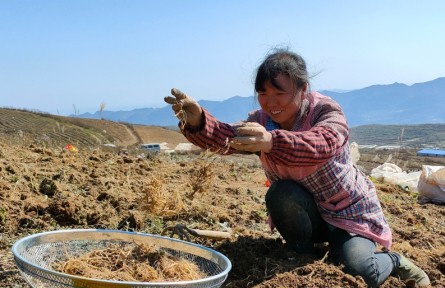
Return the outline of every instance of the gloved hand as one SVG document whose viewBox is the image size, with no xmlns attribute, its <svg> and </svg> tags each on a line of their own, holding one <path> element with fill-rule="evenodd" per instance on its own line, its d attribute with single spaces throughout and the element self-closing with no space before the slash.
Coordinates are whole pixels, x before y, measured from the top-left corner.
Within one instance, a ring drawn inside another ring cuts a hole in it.
<svg viewBox="0 0 445 288">
<path fill-rule="evenodd" d="M 174 87 L 171 91 L 172 96 L 163 97 L 165 102 L 172 105 L 172 108 L 175 114 L 181 122 L 182 129 L 186 123 L 192 126 L 200 126 L 202 122 L 202 109 L 200 105 L 192 98 L 186 95 L 186 94 L 175 88 Z"/>
<path fill-rule="evenodd" d="M 266 130 L 263 126 L 258 123 L 254 122 L 247 122 L 240 126 L 236 130 L 238 135 L 232 139 L 230 145 L 233 149 L 250 152 L 256 152 L 260 151 L 268 153 L 272 150 L 273 143 L 272 134 Z"/>
</svg>

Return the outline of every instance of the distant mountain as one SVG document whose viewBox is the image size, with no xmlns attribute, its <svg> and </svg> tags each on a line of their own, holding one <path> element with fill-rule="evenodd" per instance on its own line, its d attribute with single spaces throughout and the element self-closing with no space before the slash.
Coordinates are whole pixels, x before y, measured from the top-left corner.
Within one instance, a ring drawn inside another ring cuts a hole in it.
<svg viewBox="0 0 445 288">
<path fill-rule="evenodd" d="M 162 126 L 176 126 L 178 122 L 177 118 L 173 116 L 173 111 L 169 105 L 162 108 L 146 108 L 136 109 L 129 111 L 118 111 L 114 112 L 110 111 L 95 112 L 94 114 L 88 113 L 81 114 L 76 116 L 70 115 L 71 117 L 75 117 L 97 119 L 103 119 L 134 124 L 138 124 Z M 216 101 L 204 100 L 198 101 L 199 104 L 219 119 L 228 123 L 233 123 L 247 118 L 248 112 L 259 108 L 259 105 L 253 96 L 247 97 L 235 96 L 223 101 Z"/>
<path fill-rule="evenodd" d="M 335 99 L 343 108 L 351 126 L 355 126 L 373 124 L 414 124 L 437 123 L 445 123 L 445 78 L 439 78 L 432 81 L 422 83 L 414 84 L 410 86 L 404 84 L 396 83 L 388 85 L 375 85 L 358 90 L 342 93 L 338 93 L 330 91 L 323 91 L 322 93 Z"/>
<path fill-rule="evenodd" d="M 319 92 L 334 99 L 343 107 L 350 126 L 377 124 L 390 125 L 407 124 L 445 123 L 445 77 L 426 82 L 415 84 L 410 86 L 398 83 L 387 85 L 375 85 L 360 89 L 341 93 L 325 90 Z M 109 111 L 97 112 L 93 114 L 88 113 L 77 115 L 77 117 L 98 119 L 103 118 L 109 120 L 138 124 L 165 126 L 177 125 L 177 121 L 169 105 L 162 108 L 144 108 L 127 111 L 119 111 L 113 112 Z M 258 108 L 259 104 L 253 96 L 247 97 L 235 96 L 223 101 L 216 101 L 202 100 L 198 102 L 211 113 L 222 121 L 230 123 L 246 119 L 248 112 Z"/>
</svg>

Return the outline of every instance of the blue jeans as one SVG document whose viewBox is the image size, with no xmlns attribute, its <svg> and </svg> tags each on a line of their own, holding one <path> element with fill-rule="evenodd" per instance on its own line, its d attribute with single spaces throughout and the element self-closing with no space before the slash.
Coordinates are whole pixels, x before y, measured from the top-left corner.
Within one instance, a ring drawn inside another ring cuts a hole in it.
<svg viewBox="0 0 445 288">
<path fill-rule="evenodd" d="M 314 243 L 329 242 L 330 251 L 330 255 L 335 262 L 339 264 L 343 264 L 346 272 L 352 275 L 358 275 L 363 278 L 369 287 L 376 287 L 385 281 L 399 266 L 400 257 L 397 253 L 391 252 L 376 252 L 376 245 L 374 241 L 358 235 L 352 235 L 344 230 L 339 228 L 334 227 L 323 220 L 319 212 L 316 204 L 311 194 L 302 186 L 295 181 L 287 180 L 280 180 L 273 183 L 266 194 L 266 206 L 269 214 L 277 229 L 285 240 L 288 248 L 301 253 L 309 253 L 313 252 Z"/>
</svg>

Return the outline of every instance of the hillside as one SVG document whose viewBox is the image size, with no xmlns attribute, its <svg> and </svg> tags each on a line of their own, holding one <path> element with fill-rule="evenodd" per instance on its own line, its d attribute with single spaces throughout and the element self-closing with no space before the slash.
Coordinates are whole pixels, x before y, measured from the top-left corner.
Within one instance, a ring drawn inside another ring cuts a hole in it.
<svg viewBox="0 0 445 288">
<path fill-rule="evenodd" d="M 20 110 L 0 109 L 0 135 L 4 142 L 14 145 L 22 145 L 26 143 L 31 143 L 47 147 L 62 149 L 68 144 L 88 149 L 96 149 L 104 144 L 115 144 L 118 150 L 124 149 L 128 151 L 133 151 L 142 143 L 162 143 L 162 149 L 174 149 L 179 143 L 188 143 L 187 139 L 173 127 L 168 128 L 157 126 L 140 125 L 103 120 L 58 116 Z M 372 169 L 389 159 L 408 171 L 416 171 L 421 170 L 423 164 L 428 165 L 445 165 L 445 158 L 425 157 L 416 156 L 417 150 L 421 148 L 445 148 L 445 124 L 425 124 L 423 125 L 366 125 L 351 128 L 350 142 L 356 142 L 361 146 L 360 150 L 361 158 L 360 165 L 365 172 L 370 173 Z M 394 157 L 394 153 L 403 155 L 401 158 Z"/>
<path fill-rule="evenodd" d="M 82 147 L 96 147 L 105 144 L 113 144 L 122 148 L 132 147 L 142 143 L 158 142 L 159 143 L 168 143 L 167 148 L 173 149 L 180 143 L 187 142 L 184 136 L 177 131 L 156 126 L 139 125 L 135 125 L 104 120 L 57 116 L 53 115 L 20 110 L 6 109 L 0 109 L 0 135 L 14 143 L 32 142 L 38 144 L 55 147 L 63 147 L 67 144 L 70 144 Z"/>
<path fill-rule="evenodd" d="M 405 148 L 445 148 L 445 124 L 423 124 L 419 125 L 364 125 L 350 128 L 350 139 L 361 145 L 376 145 L 381 146 L 385 145 L 396 146 L 401 146 Z"/>
<path fill-rule="evenodd" d="M 166 143 L 168 149 L 173 149 L 180 143 L 188 142 L 182 134 L 178 132 L 175 126 L 165 127 L 134 124 L 104 120 L 59 116 L 21 110 L 5 109 L 0 109 L 0 135 L 18 143 L 31 140 L 37 143 L 45 143 L 46 145 L 63 146 L 69 143 L 75 145 L 92 147 L 108 143 L 114 144 L 120 147 L 131 147 L 141 143 L 148 143 L 153 142 Z M 420 125 L 365 125 L 351 128 L 350 142 L 356 142 L 360 145 L 397 146 L 414 149 L 429 147 L 436 148 L 445 148 L 445 124 L 424 124 Z"/>
</svg>

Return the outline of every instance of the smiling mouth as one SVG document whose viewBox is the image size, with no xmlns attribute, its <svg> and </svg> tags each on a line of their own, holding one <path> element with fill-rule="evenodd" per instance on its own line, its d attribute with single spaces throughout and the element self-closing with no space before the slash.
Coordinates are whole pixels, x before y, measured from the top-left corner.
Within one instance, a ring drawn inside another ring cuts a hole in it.
<svg viewBox="0 0 445 288">
<path fill-rule="evenodd" d="M 273 115 L 276 115 L 282 112 L 282 110 L 277 110 L 275 111 L 271 111 L 269 112 Z"/>
</svg>

